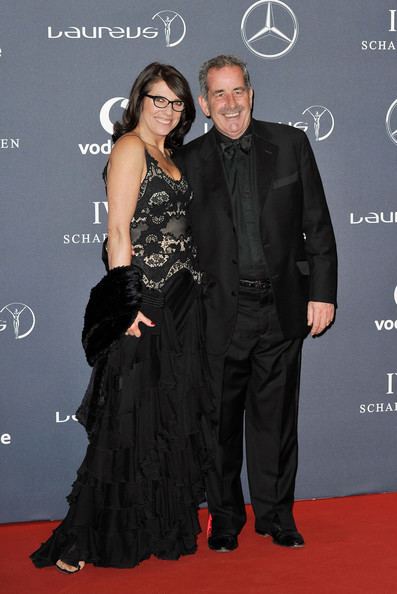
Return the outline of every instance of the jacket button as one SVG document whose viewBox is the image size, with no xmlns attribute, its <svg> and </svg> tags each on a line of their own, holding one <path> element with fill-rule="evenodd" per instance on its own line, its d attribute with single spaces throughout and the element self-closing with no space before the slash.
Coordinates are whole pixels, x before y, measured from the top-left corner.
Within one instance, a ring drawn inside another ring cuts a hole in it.
<svg viewBox="0 0 397 594">
<path fill-rule="evenodd" d="M 237 264 L 237 260 L 236 259 L 232 259 L 232 263 L 235 264 Z"/>
<path fill-rule="evenodd" d="M 231 294 L 233 297 L 236 297 L 237 293 L 234 291 L 232 291 Z"/>
</svg>

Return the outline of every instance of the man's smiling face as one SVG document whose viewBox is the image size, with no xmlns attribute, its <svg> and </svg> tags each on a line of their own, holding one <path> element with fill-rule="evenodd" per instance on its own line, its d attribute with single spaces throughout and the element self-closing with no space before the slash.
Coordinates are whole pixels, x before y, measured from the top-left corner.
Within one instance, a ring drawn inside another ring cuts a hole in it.
<svg viewBox="0 0 397 594">
<path fill-rule="evenodd" d="M 221 68 L 212 68 L 208 71 L 207 78 L 208 94 L 207 98 L 200 96 L 199 101 L 200 106 L 204 114 L 211 117 L 215 126 L 222 134 L 233 139 L 240 138 L 250 124 L 251 117 L 253 90 L 245 84 L 243 72 L 239 66 L 226 66 Z"/>
</svg>

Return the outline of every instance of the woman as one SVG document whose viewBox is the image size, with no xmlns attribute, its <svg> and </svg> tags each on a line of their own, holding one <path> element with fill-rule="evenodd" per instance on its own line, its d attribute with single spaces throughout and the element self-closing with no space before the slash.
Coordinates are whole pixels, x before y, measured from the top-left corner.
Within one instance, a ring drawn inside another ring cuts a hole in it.
<svg viewBox="0 0 397 594">
<path fill-rule="evenodd" d="M 77 416 L 87 429 L 90 443 L 69 497 L 70 511 L 50 539 L 31 556 L 37 567 L 54 564 L 63 572 L 76 573 L 88 562 L 99 566 L 132 567 L 153 554 L 162 559 L 173 559 L 196 551 L 196 537 L 200 530 L 196 509 L 204 497 L 203 477 L 211 466 L 211 420 L 213 406 L 205 379 L 205 358 L 202 346 L 199 291 L 200 279 L 196 256 L 186 217 L 192 195 L 187 183 L 172 160 L 172 150 L 181 144 L 195 117 L 195 109 L 187 80 L 172 66 L 152 63 L 143 70 L 134 83 L 122 122 L 115 125 L 114 146 L 104 174 L 109 205 L 107 250 L 109 273 L 92 291 L 86 312 L 83 342 L 88 360 L 94 369 L 88 390 Z"/>
</svg>

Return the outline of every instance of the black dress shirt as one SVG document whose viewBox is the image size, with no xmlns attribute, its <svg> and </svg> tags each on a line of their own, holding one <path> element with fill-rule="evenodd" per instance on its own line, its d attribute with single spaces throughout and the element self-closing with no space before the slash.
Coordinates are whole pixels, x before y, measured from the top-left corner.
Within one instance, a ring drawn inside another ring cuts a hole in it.
<svg viewBox="0 0 397 594">
<path fill-rule="evenodd" d="M 269 276 L 265 258 L 260 230 L 260 224 L 259 199 L 256 186 L 256 170 L 254 141 L 250 126 L 240 139 L 233 140 L 225 136 L 216 130 L 217 145 L 221 155 L 230 194 L 234 224 L 238 238 L 239 272 L 241 279 L 262 280 Z M 240 140 L 248 136 L 251 140 L 251 149 L 241 147 Z"/>
</svg>

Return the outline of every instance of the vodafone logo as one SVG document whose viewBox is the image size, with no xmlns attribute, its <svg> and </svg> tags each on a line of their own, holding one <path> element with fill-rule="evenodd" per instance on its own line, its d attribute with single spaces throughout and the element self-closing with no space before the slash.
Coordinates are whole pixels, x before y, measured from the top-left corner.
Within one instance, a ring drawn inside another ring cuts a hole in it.
<svg viewBox="0 0 397 594">
<path fill-rule="evenodd" d="M 394 319 L 384 319 L 380 320 L 374 320 L 375 328 L 376 326 L 377 331 L 381 331 L 385 330 L 388 331 L 397 330 L 397 319 L 393 320 Z M 397 305 L 397 286 L 396 286 L 393 293 L 393 296 L 395 304 Z"/>
<path fill-rule="evenodd" d="M 128 99 L 123 97 L 114 97 L 105 101 L 100 110 L 99 115 L 99 119 L 102 127 L 107 134 L 112 135 L 114 123 L 122 118 L 123 111 L 128 105 Z M 79 143 L 78 146 L 80 151 L 83 156 L 94 155 L 107 155 L 111 154 L 112 144 L 111 138 L 102 143 Z"/>
<path fill-rule="evenodd" d="M 102 107 L 99 114 L 100 122 L 103 128 L 108 134 L 113 135 L 113 129 L 114 121 L 117 121 L 117 117 L 113 119 L 111 116 L 111 112 L 115 106 L 124 109 L 128 106 L 128 99 L 123 97 L 113 97 L 105 102 Z"/>
</svg>

